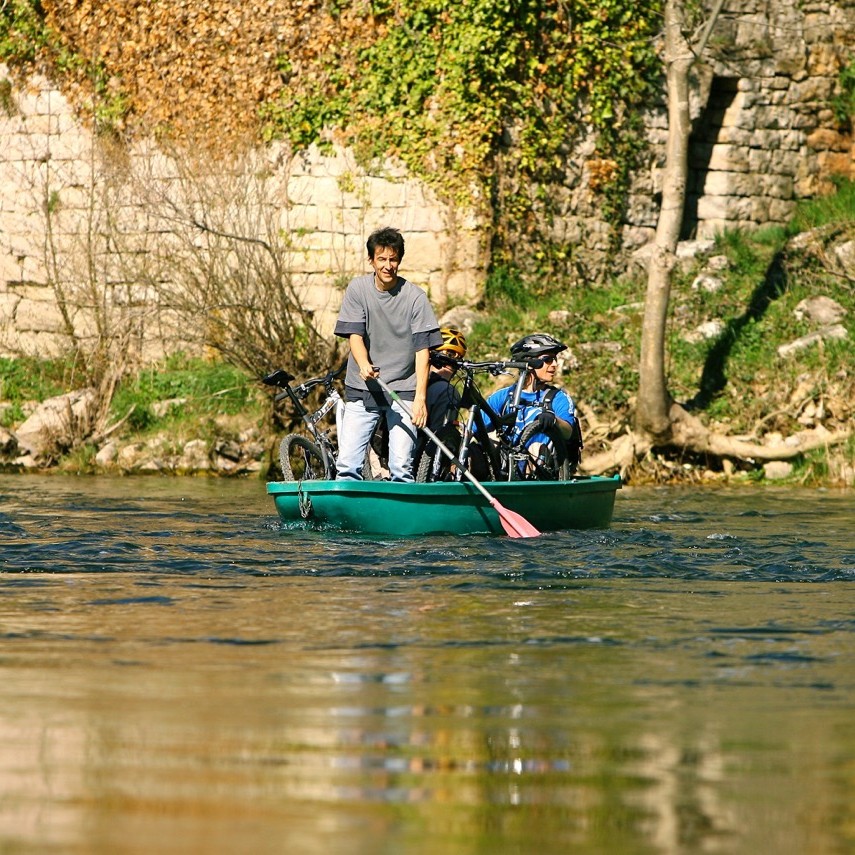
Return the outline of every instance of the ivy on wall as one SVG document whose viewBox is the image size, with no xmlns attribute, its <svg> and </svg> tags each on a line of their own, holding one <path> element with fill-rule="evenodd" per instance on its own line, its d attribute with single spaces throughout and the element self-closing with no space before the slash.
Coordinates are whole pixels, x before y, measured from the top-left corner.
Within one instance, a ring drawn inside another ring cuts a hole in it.
<svg viewBox="0 0 855 855">
<path fill-rule="evenodd" d="M 575 141 L 592 131 L 598 140 L 590 188 L 601 195 L 601 213 L 618 224 L 634 156 L 642 144 L 636 109 L 649 94 L 659 69 L 653 42 L 661 21 L 658 4 L 643 7 L 626 0 L 365 0 L 356 4 L 327 7 L 324 32 L 331 34 L 314 55 L 298 63 L 285 53 L 278 59 L 285 84 L 278 98 L 263 108 L 267 138 L 284 137 L 299 147 L 336 140 L 352 146 L 365 163 L 393 155 L 450 201 L 489 211 L 494 221 L 493 261 L 513 265 L 514 241 L 537 241 L 541 255 L 535 277 L 560 266 L 564 248 L 546 246 L 541 225 L 550 218 L 550 189 L 564 180 Z"/>
</svg>

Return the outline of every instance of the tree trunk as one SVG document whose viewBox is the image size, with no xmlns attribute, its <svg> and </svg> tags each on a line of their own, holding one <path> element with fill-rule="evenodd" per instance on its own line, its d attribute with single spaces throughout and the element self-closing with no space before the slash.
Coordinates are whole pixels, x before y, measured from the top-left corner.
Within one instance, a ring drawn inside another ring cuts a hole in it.
<svg viewBox="0 0 855 855">
<path fill-rule="evenodd" d="M 691 124 L 689 105 L 689 73 L 695 57 L 684 34 L 685 14 L 682 0 L 667 0 L 665 7 L 665 56 L 668 108 L 668 134 L 665 166 L 662 185 L 662 199 L 652 255 L 650 259 L 642 332 L 639 389 L 636 420 L 638 430 L 658 441 L 669 441 L 671 434 L 671 400 L 665 376 L 665 339 L 671 280 L 684 213 L 688 170 L 688 153 Z"/>
<path fill-rule="evenodd" d="M 752 462 L 790 459 L 814 450 L 844 443 L 852 436 L 853 430 L 802 432 L 786 442 L 766 444 L 715 433 L 673 400 L 669 392 L 665 372 L 665 343 L 672 274 L 683 220 L 688 176 L 688 156 L 691 127 L 689 96 L 689 75 L 695 61 L 703 52 L 725 0 L 715 0 L 700 37 L 691 44 L 686 36 L 687 25 L 684 0 L 666 0 L 664 61 L 666 69 L 668 109 L 668 135 L 660 212 L 650 261 L 643 319 L 635 429 L 619 437 L 606 449 L 584 461 L 580 469 L 587 474 L 598 474 L 618 468 L 623 476 L 636 461 L 658 447 L 668 446 L 698 455 L 747 460 Z"/>
</svg>

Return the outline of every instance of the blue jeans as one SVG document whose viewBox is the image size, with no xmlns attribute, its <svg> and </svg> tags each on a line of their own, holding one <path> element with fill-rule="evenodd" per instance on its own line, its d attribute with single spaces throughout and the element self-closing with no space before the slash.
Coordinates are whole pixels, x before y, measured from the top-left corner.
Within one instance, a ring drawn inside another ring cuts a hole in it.
<svg viewBox="0 0 855 855">
<path fill-rule="evenodd" d="M 345 407 L 339 439 L 339 451 L 337 459 L 337 478 L 361 480 L 363 463 L 373 433 L 380 419 L 385 418 L 389 431 L 389 468 L 391 481 L 410 482 L 414 480 L 412 471 L 413 455 L 416 439 L 416 430 L 410 417 L 399 404 L 394 403 L 390 406 L 367 409 L 363 401 L 348 401 Z"/>
</svg>

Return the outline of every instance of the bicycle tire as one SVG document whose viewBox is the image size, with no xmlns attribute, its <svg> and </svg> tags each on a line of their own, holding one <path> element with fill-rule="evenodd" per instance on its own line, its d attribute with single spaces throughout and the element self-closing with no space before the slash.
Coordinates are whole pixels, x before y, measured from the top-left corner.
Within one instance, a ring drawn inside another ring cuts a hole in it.
<svg viewBox="0 0 855 855">
<path fill-rule="evenodd" d="M 537 458 L 530 458 L 532 471 L 522 474 L 524 480 L 552 481 L 564 481 L 570 479 L 572 472 L 567 453 L 566 442 L 557 427 L 543 428 L 537 421 L 525 426 L 517 444 L 519 449 L 527 449 L 535 435 L 542 434 L 547 437 L 547 442 L 542 444 L 540 452 Z"/>
<path fill-rule="evenodd" d="M 414 465 L 415 479 L 418 483 L 424 483 L 453 480 L 453 463 L 438 447 L 433 441 L 429 441 L 425 446 Z M 461 439 L 459 431 L 453 425 L 446 425 L 437 432 L 438 438 L 457 456 Z"/>
<path fill-rule="evenodd" d="M 283 481 L 317 480 L 334 477 L 328 471 L 321 451 L 318 446 L 306 437 L 292 433 L 281 440 L 279 453 L 280 465 L 282 471 Z"/>
<path fill-rule="evenodd" d="M 495 468 L 502 465 L 494 460 L 497 453 L 495 445 L 489 436 L 482 439 L 477 435 L 471 439 L 468 458 L 468 468 L 472 475 L 480 481 L 496 481 L 503 480 L 501 476 L 501 469 Z M 489 450 L 485 447 L 487 443 L 491 444 Z M 499 451 L 499 458 L 502 453 Z"/>
</svg>

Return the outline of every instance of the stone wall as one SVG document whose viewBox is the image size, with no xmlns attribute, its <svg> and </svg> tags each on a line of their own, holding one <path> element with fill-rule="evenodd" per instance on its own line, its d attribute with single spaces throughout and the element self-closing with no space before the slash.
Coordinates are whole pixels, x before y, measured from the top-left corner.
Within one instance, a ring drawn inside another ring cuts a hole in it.
<svg viewBox="0 0 855 855">
<path fill-rule="evenodd" d="M 790 0 L 772 0 L 762 7 L 749 4 L 727 4 L 713 31 L 710 51 L 716 60 L 695 67 L 692 109 L 693 126 L 683 236 L 710 239 L 727 227 L 755 227 L 789 222 L 798 201 L 831 191 L 833 175 L 855 178 L 855 149 L 850 129 L 841 128 L 830 107 L 843 68 L 853 60 L 855 41 L 855 5 L 849 0 L 795 3 Z M 654 158 L 652 171 L 638 175 L 628 219 L 627 242 L 642 245 L 656 228 L 656 203 L 667 129 L 665 109 L 663 104 L 648 116 L 649 139 Z"/>
<path fill-rule="evenodd" d="M 90 317 L 95 302 L 113 306 L 146 300 L 149 308 L 138 307 L 135 323 L 142 329 L 140 356 L 149 359 L 188 341 L 157 305 L 157 290 L 129 280 L 127 259 L 106 259 L 109 250 L 97 248 L 95 238 L 116 250 L 115 238 L 105 234 L 118 217 L 124 221 L 123 235 L 138 232 L 132 255 L 154 254 L 151 242 L 158 240 L 159 226 L 143 234 L 148 212 L 134 209 L 129 188 L 106 187 L 116 180 L 108 149 L 100 145 L 77 118 L 62 93 L 42 76 L 14 83 L 7 68 L 0 66 L 0 81 L 8 81 L 0 113 L 0 353 L 58 354 L 70 346 L 69 328 L 82 339 L 99 334 Z M 269 197 L 279 199 L 279 228 L 290 244 L 286 271 L 305 307 L 312 310 L 322 331 L 331 332 L 345 283 L 367 269 L 365 242 L 372 229 L 388 225 L 400 228 L 407 241 L 402 273 L 426 289 L 436 308 L 474 301 L 483 282 L 486 264 L 484 229 L 470 216 L 442 205 L 428 187 L 389 163 L 380 174 L 366 174 L 346 150 L 323 155 L 315 148 L 292 158 L 284 147 L 272 146 L 261 154 L 270 185 Z M 144 142 L 123 153 L 122 169 L 141 183 L 177 171 L 165 164 L 169 155 Z M 58 289 L 76 289 L 71 311 L 63 315 L 58 306 Z M 99 276 L 97 295 L 88 287 L 93 276 Z M 107 194 L 111 193 L 111 211 L 105 208 Z"/>
<path fill-rule="evenodd" d="M 827 191 L 834 175 L 854 176 L 852 135 L 842 130 L 830 107 L 841 69 L 852 60 L 855 37 L 855 4 L 850 0 L 795 3 L 791 0 L 770 0 L 761 8 L 727 3 L 710 46 L 716 60 L 697 68 L 692 109 L 694 119 L 684 237 L 711 238 L 722 228 L 787 223 L 798 201 Z M 68 345 L 68 325 L 86 334 L 91 322 L 85 305 L 63 316 L 57 307 L 56 286 L 74 277 L 85 282 L 87 261 L 110 267 L 103 258 L 83 259 L 80 270 L 72 271 L 67 258 L 101 227 L 92 221 L 92 189 L 98 186 L 102 162 L 87 128 L 80 124 L 62 93 L 41 77 L 18 82 L 0 65 L 0 323 L 0 352 L 55 352 Z M 288 267 L 307 306 L 314 310 L 323 330 L 330 330 L 346 280 L 365 269 L 364 239 L 378 225 L 396 225 L 408 238 L 403 273 L 425 287 L 437 308 L 476 301 L 488 267 L 489 224 L 441 204 L 427 187 L 394 165 L 367 174 L 344 149 L 329 155 L 314 149 L 294 158 L 274 147 L 264 153 L 281 190 L 280 226 L 293 245 Z M 604 269 L 598 260 L 612 256 L 607 226 L 599 216 L 587 155 L 595 149 L 588 138 L 570 160 L 567 186 L 555 190 L 569 200 L 547 231 L 573 248 L 583 267 Z M 658 190 L 667 133 L 665 103 L 659 103 L 646 116 L 650 166 L 636 173 L 622 235 L 627 252 L 642 246 L 653 236 L 658 212 Z M 141 352 L 147 357 L 172 347 L 174 330 L 156 309 L 157 289 L 141 288 L 129 273 L 116 268 L 107 276 L 113 305 L 135 292 L 154 311 L 140 312 Z M 138 160 L 163 157 L 163 153 L 141 147 L 129 156 Z M 133 205 L 126 201 L 123 216 L 134 220 Z"/>
</svg>

